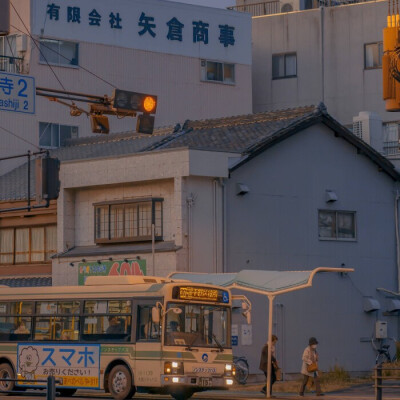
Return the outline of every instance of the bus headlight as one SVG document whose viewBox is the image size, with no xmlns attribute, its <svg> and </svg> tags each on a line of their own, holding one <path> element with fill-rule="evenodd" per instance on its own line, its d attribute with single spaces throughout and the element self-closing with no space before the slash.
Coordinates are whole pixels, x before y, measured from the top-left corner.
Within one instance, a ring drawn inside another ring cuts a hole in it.
<svg viewBox="0 0 400 400">
<path fill-rule="evenodd" d="M 233 380 L 231 379 L 226 379 L 226 384 L 229 385 L 233 385 Z"/>
<path fill-rule="evenodd" d="M 164 373 L 169 375 L 172 374 L 183 374 L 184 371 L 182 362 L 172 361 L 173 362 L 168 361 L 164 363 Z"/>
<path fill-rule="evenodd" d="M 225 374 L 226 376 L 230 376 L 234 375 L 234 366 L 231 364 L 225 364 Z"/>
</svg>

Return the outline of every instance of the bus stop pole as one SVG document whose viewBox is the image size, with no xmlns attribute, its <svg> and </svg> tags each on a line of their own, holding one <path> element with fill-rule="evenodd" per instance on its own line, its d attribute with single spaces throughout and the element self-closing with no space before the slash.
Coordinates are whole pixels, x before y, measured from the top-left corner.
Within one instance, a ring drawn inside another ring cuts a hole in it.
<svg viewBox="0 0 400 400">
<path fill-rule="evenodd" d="M 266 394 L 266 398 L 271 398 L 271 393 L 272 389 L 271 384 L 271 378 L 272 372 L 271 368 L 272 352 L 272 345 L 273 313 L 273 304 L 275 296 L 270 296 L 270 294 L 268 297 L 269 303 L 268 328 L 268 355 L 267 360 L 268 358 L 267 371 Z"/>
<path fill-rule="evenodd" d="M 55 377 L 53 376 L 48 376 L 47 381 L 47 387 L 46 400 L 54 400 L 56 396 L 55 383 Z"/>
</svg>

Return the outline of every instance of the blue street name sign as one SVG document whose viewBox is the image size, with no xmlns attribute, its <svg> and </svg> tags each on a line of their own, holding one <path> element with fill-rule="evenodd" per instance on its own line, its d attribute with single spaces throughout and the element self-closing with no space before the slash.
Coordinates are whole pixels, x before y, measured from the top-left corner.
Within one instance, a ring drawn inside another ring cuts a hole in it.
<svg viewBox="0 0 400 400">
<path fill-rule="evenodd" d="M 33 77 L 22 75 L 6 73 L 0 72 L 0 111 L 8 111 L 26 113 L 31 114 L 35 114 L 35 82 Z"/>
</svg>

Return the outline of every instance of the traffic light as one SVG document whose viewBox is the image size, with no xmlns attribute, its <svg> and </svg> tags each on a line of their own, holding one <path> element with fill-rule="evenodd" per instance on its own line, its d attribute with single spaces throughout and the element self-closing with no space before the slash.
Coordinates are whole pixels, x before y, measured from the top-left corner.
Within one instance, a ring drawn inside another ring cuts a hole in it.
<svg viewBox="0 0 400 400">
<path fill-rule="evenodd" d="M 97 133 L 108 134 L 109 132 L 109 124 L 108 117 L 103 115 L 97 114 L 91 114 L 90 116 L 91 128 L 93 133 Z"/>
<path fill-rule="evenodd" d="M 10 0 L 0 0 L 0 11 L 1 9 L 0 16 L 0 36 L 5 36 L 9 34 L 10 28 Z"/>
<path fill-rule="evenodd" d="M 60 161 L 56 158 L 45 157 L 36 159 L 35 170 L 36 175 L 35 179 L 36 187 L 36 202 L 39 203 L 43 200 L 50 200 L 57 199 L 59 195 L 60 186 L 59 175 Z"/>
<path fill-rule="evenodd" d="M 136 92 L 132 92 L 118 89 L 114 89 L 114 98 L 113 107 L 119 110 L 123 110 L 136 111 L 151 114 L 155 114 L 157 106 L 157 96 L 140 93 Z"/>
</svg>

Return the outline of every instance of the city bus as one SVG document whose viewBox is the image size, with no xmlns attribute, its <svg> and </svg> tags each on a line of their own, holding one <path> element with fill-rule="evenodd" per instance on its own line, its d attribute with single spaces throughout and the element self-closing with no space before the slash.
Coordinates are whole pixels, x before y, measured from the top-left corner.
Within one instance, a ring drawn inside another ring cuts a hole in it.
<svg viewBox="0 0 400 400">
<path fill-rule="evenodd" d="M 24 390 L 28 387 L 45 385 L 41 383 L 23 382 L 29 380 L 43 380 L 52 375 L 57 379 L 57 390 L 63 396 L 73 395 L 77 389 L 98 389 L 109 393 L 117 400 L 131 398 L 137 391 L 143 393 L 169 394 L 177 400 L 186 400 L 196 392 L 209 389 L 226 389 L 233 384 L 234 371 L 231 342 L 231 320 L 232 298 L 230 291 L 218 286 L 192 283 L 188 281 L 146 276 L 127 276 L 107 277 L 93 276 L 87 278 L 84 286 L 65 286 L 22 288 L 0 287 L 0 378 L 11 378 L 19 381 L 0 381 L 0 391 Z"/>
</svg>

